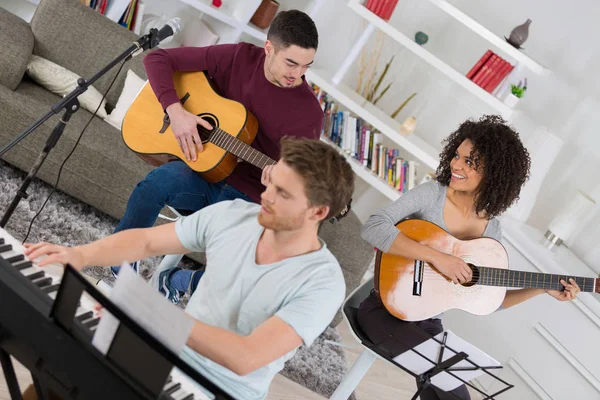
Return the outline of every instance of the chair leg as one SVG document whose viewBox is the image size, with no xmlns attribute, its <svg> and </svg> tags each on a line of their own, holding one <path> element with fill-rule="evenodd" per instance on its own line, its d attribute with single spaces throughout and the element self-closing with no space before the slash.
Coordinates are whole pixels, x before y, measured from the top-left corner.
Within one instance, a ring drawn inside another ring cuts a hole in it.
<svg viewBox="0 0 600 400">
<path fill-rule="evenodd" d="M 182 254 L 173 254 L 169 255 L 165 255 L 160 264 L 153 273 L 150 283 L 154 288 L 158 290 L 158 280 L 159 276 L 162 271 L 176 267 L 181 260 L 183 256 Z"/>
<path fill-rule="evenodd" d="M 364 350 L 360 355 L 330 398 L 330 400 L 347 400 L 358 385 L 377 357 L 368 350 Z"/>
</svg>

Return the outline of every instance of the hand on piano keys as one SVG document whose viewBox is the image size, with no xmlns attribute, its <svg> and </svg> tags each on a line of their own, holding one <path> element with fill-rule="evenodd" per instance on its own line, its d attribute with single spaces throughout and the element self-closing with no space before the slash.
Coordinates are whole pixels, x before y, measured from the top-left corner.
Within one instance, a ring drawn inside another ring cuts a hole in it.
<svg viewBox="0 0 600 400">
<path fill-rule="evenodd" d="M 25 255 L 25 247 L 7 232 L 0 228 L 0 256 L 52 299 L 56 297 L 63 274 L 64 268 L 62 264 L 56 263 L 50 263 L 40 268 L 39 261 L 46 257 L 39 257 L 38 259 L 32 260 Z M 80 320 L 85 326 L 93 332 L 99 322 L 98 312 L 94 307 L 96 303 L 87 296 L 82 296 L 80 306 L 76 313 L 76 318 Z"/>
<path fill-rule="evenodd" d="M 24 246 L 24 254 L 31 259 L 39 260 L 37 264 L 41 267 L 52 264 L 57 264 L 64 265 L 69 264 L 79 271 L 84 265 L 84 261 L 80 251 L 76 248 L 69 247 L 48 243 L 42 242 L 40 243 L 26 243 Z"/>
</svg>

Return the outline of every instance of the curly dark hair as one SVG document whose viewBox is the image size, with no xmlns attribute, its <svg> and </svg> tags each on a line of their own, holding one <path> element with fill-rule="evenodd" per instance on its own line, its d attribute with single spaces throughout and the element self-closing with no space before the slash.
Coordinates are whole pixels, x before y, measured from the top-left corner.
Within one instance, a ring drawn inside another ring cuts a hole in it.
<svg viewBox="0 0 600 400">
<path fill-rule="evenodd" d="M 474 146 L 470 155 L 476 170 L 482 169 L 482 180 L 475 198 L 475 209 L 477 213 L 485 212 L 486 218 L 490 219 L 499 215 L 517 201 L 522 187 L 529 177 L 530 165 L 530 156 L 520 139 L 519 134 L 500 117 L 495 115 L 484 115 L 478 121 L 468 120 L 460 124 L 457 130 L 444 140 L 445 145 L 440 155 L 440 163 L 436 172 L 437 181 L 448 187 L 451 177 L 450 163 L 456 153 L 457 149 L 464 140 L 469 139 Z"/>
</svg>

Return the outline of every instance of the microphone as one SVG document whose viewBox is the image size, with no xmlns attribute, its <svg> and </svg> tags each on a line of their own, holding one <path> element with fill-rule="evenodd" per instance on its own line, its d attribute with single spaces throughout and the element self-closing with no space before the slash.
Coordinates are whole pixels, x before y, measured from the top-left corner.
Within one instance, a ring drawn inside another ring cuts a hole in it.
<svg viewBox="0 0 600 400">
<path fill-rule="evenodd" d="M 176 17 L 171 19 L 159 30 L 155 28 L 151 28 L 148 34 L 144 35 L 134 42 L 135 48 L 130 57 L 134 57 L 146 50 L 151 49 L 157 46 L 166 39 L 177 34 L 182 31 L 184 26 L 183 22 L 180 18 Z"/>
<path fill-rule="evenodd" d="M 182 31 L 184 25 L 181 19 L 176 17 L 168 21 L 165 26 L 164 26 L 158 31 L 157 36 L 158 43 L 162 42 L 165 39 L 171 36 L 173 36 Z"/>
</svg>

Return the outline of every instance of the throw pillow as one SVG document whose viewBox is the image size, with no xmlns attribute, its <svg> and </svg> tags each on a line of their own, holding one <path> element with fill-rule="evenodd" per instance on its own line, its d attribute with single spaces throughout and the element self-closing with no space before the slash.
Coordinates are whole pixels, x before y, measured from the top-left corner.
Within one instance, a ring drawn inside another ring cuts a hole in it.
<svg viewBox="0 0 600 400">
<path fill-rule="evenodd" d="M 27 66 L 27 72 L 30 77 L 39 84 L 50 91 L 60 96 L 64 96 L 72 92 L 77 86 L 77 81 L 80 76 L 51 61 L 35 55 L 32 55 Z M 97 116 L 104 119 L 107 115 L 105 107 L 106 103 L 102 98 L 102 94 L 92 86 L 89 86 L 87 90 L 78 97 L 81 107 L 92 113 L 94 112 L 102 99 L 102 104 L 98 110 Z"/>
<path fill-rule="evenodd" d="M 124 84 L 123 89 L 114 109 L 112 111 L 105 119 L 106 122 L 118 129 L 121 129 L 122 124 L 125 114 L 146 82 L 131 70 L 128 70 Z"/>
</svg>

